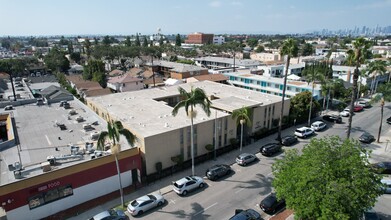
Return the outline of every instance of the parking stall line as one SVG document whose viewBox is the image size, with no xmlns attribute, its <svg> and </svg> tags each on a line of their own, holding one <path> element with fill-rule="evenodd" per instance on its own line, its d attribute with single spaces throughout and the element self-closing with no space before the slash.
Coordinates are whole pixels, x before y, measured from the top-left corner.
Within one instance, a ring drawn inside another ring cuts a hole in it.
<svg viewBox="0 0 391 220">
<path fill-rule="evenodd" d="M 219 203 L 217 202 L 204 209 L 194 214 L 193 216 L 195 216 L 204 212 L 216 205 Z"/>
</svg>

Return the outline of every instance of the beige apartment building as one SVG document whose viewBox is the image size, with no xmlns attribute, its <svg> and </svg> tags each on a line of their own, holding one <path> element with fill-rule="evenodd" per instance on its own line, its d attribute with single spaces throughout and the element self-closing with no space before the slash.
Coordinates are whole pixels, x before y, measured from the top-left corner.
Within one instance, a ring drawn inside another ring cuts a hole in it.
<svg viewBox="0 0 391 220">
<path fill-rule="evenodd" d="M 100 97 L 91 97 L 86 99 L 88 106 L 106 120 L 120 120 L 124 126 L 137 136 L 137 145 L 140 149 L 145 168 L 144 174 L 148 175 L 156 172 L 156 163 L 161 162 L 164 169 L 175 165 L 171 158 L 182 154 L 185 161 L 191 159 L 190 128 L 190 118 L 186 115 L 185 110 L 181 109 L 175 118 L 171 113 L 173 108 L 180 98 L 177 85 L 136 91 L 112 94 Z M 217 123 L 217 149 L 230 145 L 230 139 L 240 137 L 240 128 L 230 114 L 235 110 L 244 106 L 252 109 L 252 125 L 245 130 L 245 134 L 251 134 L 264 127 L 271 128 L 276 126 L 275 120 L 278 120 L 281 107 L 281 97 L 208 81 L 193 82 L 179 85 L 189 92 L 191 87 L 203 89 L 212 102 L 211 109 L 211 115 L 207 116 L 202 109 L 196 107 L 197 115 L 194 120 L 195 146 L 195 156 L 199 156 L 209 152 L 204 148 L 208 144 L 213 144 L 215 120 Z M 288 115 L 290 103 L 288 99 L 285 103 L 284 115 Z"/>
</svg>

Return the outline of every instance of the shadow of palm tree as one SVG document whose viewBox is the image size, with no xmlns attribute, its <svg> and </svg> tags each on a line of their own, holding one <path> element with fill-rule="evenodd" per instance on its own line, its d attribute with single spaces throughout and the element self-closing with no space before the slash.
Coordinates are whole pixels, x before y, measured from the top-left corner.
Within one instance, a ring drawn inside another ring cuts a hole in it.
<svg viewBox="0 0 391 220">
<path fill-rule="evenodd" d="M 190 218 L 192 220 L 201 220 L 206 219 L 210 217 L 210 215 L 204 213 L 205 210 L 203 206 L 202 206 L 198 203 L 192 203 L 191 206 L 193 210 L 193 212 L 188 214 L 190 215 Z"/>
<path fill-rule="evenodd" d="M 234 187 L 235 188 L 255 189 L 260 189 L 259 195 L 266 195 L 270 193 L 271 191 L 271 183 L 273 179 L 274 178 L 267 176 L 262 175 L 264 174 L 256 174 L 256 179 L 255 179 L 248 181 L 232 181 L 234 182 L 238 182 L 242 183 Z"/>
</svg>

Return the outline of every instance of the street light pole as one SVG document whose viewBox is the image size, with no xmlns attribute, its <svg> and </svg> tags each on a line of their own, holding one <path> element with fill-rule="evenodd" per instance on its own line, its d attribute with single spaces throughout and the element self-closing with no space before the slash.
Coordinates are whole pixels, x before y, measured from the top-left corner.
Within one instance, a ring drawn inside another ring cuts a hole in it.
<svg viewBox="0 0 391 220">
<path fill-rule="evenodd" d="M 214 144 L 214 160 L 216 160 L 216 156 L 217 144 L 217 109 L 215 112 L 215 129 Z"/>
</svg>

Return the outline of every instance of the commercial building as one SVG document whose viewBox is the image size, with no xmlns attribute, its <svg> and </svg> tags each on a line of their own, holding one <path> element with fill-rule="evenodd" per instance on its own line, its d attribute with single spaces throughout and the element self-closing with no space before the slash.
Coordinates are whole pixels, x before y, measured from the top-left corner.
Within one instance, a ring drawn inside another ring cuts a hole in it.
<svg viewBox="0 0 391 220">
<path fill-rule="evenodd" d="M 275 95 L 282 96 L 282 92 L 284 85 L 284 78 L 269 77 L 260 75 L 256 75 L 247 73 L 234 72 L 236 73 L 225 73 L 224 75 L 228 76 L 229 78 L 228 82 L 233 85 L 238 87 L 263 93 L 271 94 Z M 291 80 L 287 80 L 286 91 L 286 97 L 289 98 L 294 96 L 298 93 L 306 91 L 312 91 L 312 85 L 305 82 Z M 315 84 L 314 92 L 313 97 L 317 100 L 322 99 L 321 92 L 321 85 Z"/>
<path fill-rule="evenodd" d="M 212 34 L 207 34 L 196 32 L 192 34 L 190 34 L 186 37 L 189 37 L 185 41 L 186 44 L 211 44 L 213 43 L 213 39 L 214 35 Z"/>
<path fill-rule="evenodd" d="M 172 116 L 173 108 L 181 99 L 177 86 L 170 86 L 110 95 L 106 96 L 86 98 L 87 105 L 104 119 L 120 120 L 124 126 L 137 136 L 137 142 L 143 159 L 145 175 L 156 173 L 156 164 L 161 162 L 163 169 L 176 165 L 170 158 L 180 156 L 186 161 L 191 159 L 190 128 L 190 119 L 182 108 L 176 117 Z M 196 107 L 197 115 L 194 119 L 194 129 L 195 137 L 194 141 L 196 157 L 208 153 L 204 146 L 214 143 L 215 123 L 217 121 L 217 138 L 216 145 L 217 149 L 230 145 L 230 139 L 240 137 L 240 128 L 230 114 L 235 110 L 244 107 L 248 107 L 252 110 L 251 126 L 245 129 L 244 134 L 249 135 L 263 128 L 269 129 L 278 126 L 279 113 L 281 109 L 281 97 L 270 94 L 262 94 L 256 91 L 252 91 L 209 81 L 193 82 L 179 85 L 188 92 L 192 87 L 203 89 L 211 101 L 211 116 L 206 115 L 200 107 Z M 290 102 L 286 100 L 284 115 L 288 115 Z"/>
<path fill-rule="evenodd" d="M 251 59 L 263 62 L 277 61 L 281 61 L 281 55 L 277 53 L 253 53 L 255 54 L 251 54 L 250 57 Z"/>
<path fill-rule="evenodd" d="M 225 37 L 221 36 L 214 36 L 213 39 L 213 44 L 221 45 L 221 44 L 225 43 Z"/>
</svg>

